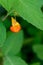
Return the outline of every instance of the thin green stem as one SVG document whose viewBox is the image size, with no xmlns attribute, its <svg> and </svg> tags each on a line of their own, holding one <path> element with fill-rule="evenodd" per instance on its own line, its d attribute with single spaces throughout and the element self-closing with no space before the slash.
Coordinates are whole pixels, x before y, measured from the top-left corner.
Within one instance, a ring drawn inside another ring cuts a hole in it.
<svg viewBox="0 0 43 65">
<path fill-rule="evenodd" d="M 33 38 L 29 38 L 24 40 L 24 44 L 27 44 L 32 42 L 33 40 Z"/>
<path fill-rule="evenodd" d="M 6 20 L 6 18 L 15 10 L 11 10 L 11 11 L 7 13 L 7 14 L 2 20 L 2 21 Z"/>
</svg>

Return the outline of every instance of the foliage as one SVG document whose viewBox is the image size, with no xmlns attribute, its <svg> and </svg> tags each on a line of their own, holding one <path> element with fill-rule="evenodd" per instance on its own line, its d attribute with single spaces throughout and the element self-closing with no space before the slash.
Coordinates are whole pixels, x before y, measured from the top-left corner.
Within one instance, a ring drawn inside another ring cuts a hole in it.
<svg viewBox="0 0 43 65">
<path fill-rule="evenodd" d="M 0 65 L 43 65 L 43 0 L 0 0 Z M 13 27 L 13 30 L 19 30 L 18 29 L 20 26 L 20 30 L 17 32 L 18 31 L 14 32 L 16 31 L 11 31 L 12 29 L 9 28 L 12 27 Z M 15 19 L 15 21 L 13 20 L 12 22 L 11 18 Z"/>
</svg>

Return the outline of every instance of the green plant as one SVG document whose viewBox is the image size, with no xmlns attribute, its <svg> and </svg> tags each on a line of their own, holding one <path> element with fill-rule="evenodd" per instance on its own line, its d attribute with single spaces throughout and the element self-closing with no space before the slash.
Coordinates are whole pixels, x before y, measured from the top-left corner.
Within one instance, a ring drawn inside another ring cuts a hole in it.
<svg viewBox="0 0 43 65">
<path fill-rule="evenodd" d="M 0 65 L 43 65 L 43 0 L 11 0 L 13 1 L 9 0 L 0 0 Z M 11 18 L 15 19 L 15 22 L 13 19 L 13 23 L 11 19 Z M 9 28 L 12 26 L 13 26 L 13 30 Z M 21 28 L 20 29 L 18 32 L 17 28 Z M 16 29 L 16 33 L 15 31 Z"/>
</svg>

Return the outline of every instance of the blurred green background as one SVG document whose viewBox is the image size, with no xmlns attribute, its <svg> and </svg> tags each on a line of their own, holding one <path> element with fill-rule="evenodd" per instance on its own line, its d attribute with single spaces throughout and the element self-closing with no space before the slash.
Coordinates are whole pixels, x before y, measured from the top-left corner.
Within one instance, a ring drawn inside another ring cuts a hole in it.
<svg viewBox="0 0 43 65">
<path fill-rule="evenodd" d="M 16 15 L 16 19 L 20 24 L 22 28 L 23 32 L 24 36 L 23 34 L 24 39 L 23 40 L 23 44 L 21 50 L 19 51 L 20 52 L 15 55 L 18 56 L 22 58 L 28 65 L 43 65 L 43 31 L 37 28 L 31 24 L 29 23 L 20 16 L 17 16 Z M 2 22 L 6 29 L 6 33 L 7 37 L 11 34 L 7 32 L 11 31 L 10 30 L 11 22 L 11 17 L 14 17 L 15 19 L 15 16 L 13 15 L 9 15 L 5 21 L 1 21 L 1 20 L 7 13 L 7 12 L 0 4 L 0 22 Z M 0 53 L 0 65 L 3 65 L 3 57 L 1 57 L 1 51 Z M 41 8 L 41 9 L 43 15 L 43 5 Z M 20 35 L 19 33 L 18 37 Z M 3 30 L 2 32 L 4 33 Z M 0 43 L 1 43 L 1 42 L 0 41 Z"/>
</svg>

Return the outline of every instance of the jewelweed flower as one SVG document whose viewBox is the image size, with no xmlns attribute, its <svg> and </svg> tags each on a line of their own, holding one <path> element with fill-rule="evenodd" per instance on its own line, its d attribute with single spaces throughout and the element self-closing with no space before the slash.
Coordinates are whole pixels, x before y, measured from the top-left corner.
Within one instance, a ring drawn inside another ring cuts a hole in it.
<svg viewBox="0 0 43 65">
<path fill-rule="evenodd" d="M 21 25 L 16 21 L 17 20 L 12 17 L 11 18 L 12 26 L 10 28 L 11 31 L 14 32 L 19 32 L 21 29 Z"/>
</svg>

